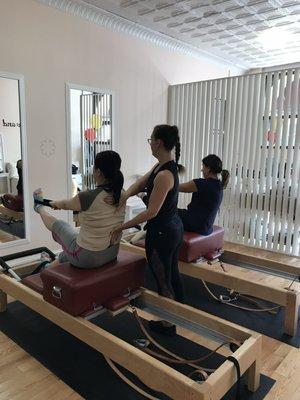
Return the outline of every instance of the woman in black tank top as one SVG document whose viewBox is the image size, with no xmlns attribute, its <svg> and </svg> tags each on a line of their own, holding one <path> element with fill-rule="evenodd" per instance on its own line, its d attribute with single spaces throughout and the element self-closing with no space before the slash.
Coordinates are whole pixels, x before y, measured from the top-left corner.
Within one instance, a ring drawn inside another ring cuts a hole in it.
<svg viewBox="0 0 300 400">
<path fill-rule="evenodd" d="M 178 194 L 179 185 L 178 174 L 182 167 L 178 163 L 180 155 L 180 144 L 177 126 L 159 125 L 154 128 L 149 142 L 153 156 L 157 158 L 158 162 L 151 170 L 128 189 L 122 197 L 122 204 L 130 197 L 142 192 L 147 192 L 145 200 L 147 209 L 128 222 L 115 229 L 112 233 L 112 244 L 116 240 L 124 229 L 128 229 L 146 221 L 146 254 L 149 266 L 155 279 L 159 294 L 183 302 L 183 287 L 181 277 L 178 268 L 178 258 L 183 239 L 183 226 L 177 212 Z M 176 327 L 163 321 L 149 321 L 149 327 L 161 333 L 172 335 L 176 334 Z M 175 161 L 173 160 L 172 151 L 175 147 Z"/>
</svg>

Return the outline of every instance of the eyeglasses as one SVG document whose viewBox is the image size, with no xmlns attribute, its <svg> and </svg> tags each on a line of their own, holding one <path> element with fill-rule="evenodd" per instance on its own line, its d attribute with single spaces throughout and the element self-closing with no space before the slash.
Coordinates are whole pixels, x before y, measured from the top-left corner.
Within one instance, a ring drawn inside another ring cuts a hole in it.
<svg viewBox="0 0 300 400">
<path fill-rule="evenodd" d="M 147 138 L 147 141 L 150 145 L 151 143 L 152 138 Z"/>
</svg>

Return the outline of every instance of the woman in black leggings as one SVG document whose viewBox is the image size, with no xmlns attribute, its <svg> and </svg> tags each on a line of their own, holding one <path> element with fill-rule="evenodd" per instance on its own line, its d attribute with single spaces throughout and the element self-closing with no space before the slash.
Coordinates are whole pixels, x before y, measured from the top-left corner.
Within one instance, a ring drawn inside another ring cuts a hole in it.
<svg viewBox="0 0 300 400">
<path fill-rule="evenodd" d="M 178 173 L 183 167 L 178 164 L 180 153 L 180 144 L 177 126 L 159 125 L 154 128 L 151 138 L 148 139 L 153 155 L 159 161 L 154 167 L 127 190 L 122 198 L 123 203 L 130 197 L 146 190 L 147 195 L 144 200 L 148 208 L 131 220 L 121 225 L 112 232 L 112 243 L 116 240 L 123 230 L 133 227 L 146 221 L 146 254 L 149 266 L 154 276 L 160 295 L 182 302 L 184 297 L 182 281 L 178 268 L 178 257 L 183 238 L 183 226 L 177 211 L 179 180 L 178 182 Z M 164 321 L 150 321 L 149 325 L 150 329 L 173 336 L 176 332 L 176 327 Z M 175 162 L 173 158 L 172 151 L 175 147 Z"/>
</svg>

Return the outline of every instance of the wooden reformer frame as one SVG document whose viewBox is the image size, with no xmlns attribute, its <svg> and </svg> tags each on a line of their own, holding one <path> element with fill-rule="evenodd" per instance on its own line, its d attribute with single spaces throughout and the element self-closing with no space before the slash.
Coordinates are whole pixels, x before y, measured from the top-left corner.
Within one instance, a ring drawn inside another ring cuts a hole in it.
<svg viewBox="0 0 300 400">
<path fill-rule="evenodd" d="M 238 261 L 251 264 L 255 264 L 256 268 L 262 268 L 262 270 L 268 269 L 272 271 L 282 272 L 284 274 L 294 275 L 296 277 L 300 278 L 300 257 L 288 255 L 268 250 L 256 248 L 241 244 L 229 242 L 224 242 L 224 249 L 228 256 L 233 258 Z"/>
<path fill-rule="evenodd" d="M 179 269 L 182 274 L 230 289 L 242 294 L 251 296 L 277 304 L 285 308 L 284 327 L 284 331 L 287 335 L 294 336 L 297 331 L 299 312 L 300 288 L 300 284 L 294 281 L 291 286 L 292 280 L 278 276 L 274 276 L 269 273 L 250 269 L 230 264 L 223 263 L 223 269 L 218 262 L 210 264 L 205 261 L 187 263 L 179 260 Z M 276 262 L 269 259 L 269 263 L 265 263 L 266 253 L 261 261 L 258 248 L 254 250 L 251 256 L 251 262 L 258 266 L 269 265 L 281 265 L 281 271 L 293 270 L 295 274 L 295 266 L 291 267 L 292 263 L 285 269 L 282 263 Z M 134 234 L 125 236 L 126 242 L 121 242 L 121 248 L 140 254 L 145 255 L 145 249 L 129 243 Z M 231 253 L 241 261 L 242 257 L 237 248 Z M 249 262 L 250 258 L 244 258 L 244 262 Z M 225 251 L 229 247 L 229 244 L 225 244 Z"/>
<path fill-rule="evenodd" d="M 164 393 L 173 399 L 184 400 L 219 400 L 235 383 L 237 379 L 236 369 L 233 363 L 227 360 L 201 384 L 196 382 L 146 353 L 81 317 L 74 317 L 45 301 L 41 295 L 5 273 L 0 272 L 0 312 L 5 312 L 7 305 L 7 295 L 21 302 L 101 353 L 108 358 L 135 374 L 145 385 L 156 391 Z M 206 329 L 241 343 L 241 345 L 232 355 L 238 361 L 242 374 L 247 372 L 247 384 L 250 391 L 256 391 L 260 383 L 261 359 L 261 335 L 191 307 L 160 296 L 153 292 L 143 289 L 140 298 L 143 304 L 148 308 L 159 308 L 175 318 L 198 327 L 200 331 Z M 22 274 L 22 270 L 28 272 L 28 265 L 18 269 L 18 274 Z"/>
</svg>

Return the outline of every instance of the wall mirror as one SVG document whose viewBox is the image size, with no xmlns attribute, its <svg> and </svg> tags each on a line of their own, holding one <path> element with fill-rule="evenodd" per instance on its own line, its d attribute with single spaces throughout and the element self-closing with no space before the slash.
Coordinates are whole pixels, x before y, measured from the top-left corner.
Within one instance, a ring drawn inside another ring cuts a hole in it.
<svg viewBox="0 0 300 400">
<path fill-rule="evenodd" d="M 11 245 L 23 244 L 29 240 L 29 214 L 27 174 L 27 169 L 25 145 L 25 125 L 24 82 L 23 77 L 18 76 L 0 71 L 0 248 L 10 247 Z"/>
</svg>

